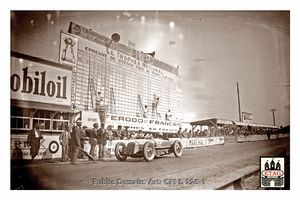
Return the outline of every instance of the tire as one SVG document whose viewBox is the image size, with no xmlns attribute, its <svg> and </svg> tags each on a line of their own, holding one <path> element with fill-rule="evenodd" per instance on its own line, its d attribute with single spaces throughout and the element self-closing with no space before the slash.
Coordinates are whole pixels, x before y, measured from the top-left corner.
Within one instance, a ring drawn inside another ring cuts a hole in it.
<svg viewBox="0 0 300 200">
<path fill-rule="evenodd" d="M 120 142 L 116 144 L 115 149 L 115 154 L 116 158 L 120 161 L 125 161 L 127 159 L 127 155 L 125 154 L 124 154 L 126 150 L 126 146 L 125 143 L 121 142 Z"/>
<path fill-rule="evenodd" d="M 143 151 L 144 159 L 148 162 L 154 159 L 155 155 L 155 149 L 154 144 L 149 141 L 148 141 L 144 144 L 143 149 Z"/>
<path fill-rule="evenodd" d="M 49 147 L 47 148 L 49 148 L 49 152 L 52 154 L 53 154 L 57 153 L 59 149 L 59 145 L 58 142 L 54 141 L 52 141 L 49 143 Z"/>
<path fill-rule="evenodd" d="M 173 144 L 173 148 L 174 154 L 176 157 L 180 157 L 182 154 L 183 150 L 182 143 L 180 141 L 176 140 L 175 140 Z"/>
</svg>

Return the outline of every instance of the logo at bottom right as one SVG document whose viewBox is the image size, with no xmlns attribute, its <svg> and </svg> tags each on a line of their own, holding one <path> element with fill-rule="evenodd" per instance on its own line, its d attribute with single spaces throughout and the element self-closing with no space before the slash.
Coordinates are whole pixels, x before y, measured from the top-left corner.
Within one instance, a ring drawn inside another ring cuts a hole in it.
<svg viewBox="0 0 300 200">
<path fill-rule="evenodd" d="M 285 183 L 284 168 L 285 158 L 283 157 L 273 157 L 267 156 L 269 157 L 260 157 L 260 187 L 267 188 L 283 188 Z"/>
</svg>

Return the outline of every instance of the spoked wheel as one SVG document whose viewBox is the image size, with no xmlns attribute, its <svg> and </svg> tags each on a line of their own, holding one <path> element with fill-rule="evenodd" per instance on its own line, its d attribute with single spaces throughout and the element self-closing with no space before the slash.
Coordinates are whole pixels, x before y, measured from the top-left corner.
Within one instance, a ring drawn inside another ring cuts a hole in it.
<svg viewBox="0 0 300 200">
<path fill-rule="evenodd" d="M 126 152 L 126 147 L 125 143 L 121 142 L 120 142 L 116 144 L 115 149 L 115 154 L 116 158 L 120 161 L 125 161 L 127 159 L 127 155 L 125 154 Z"/>
<path fill-rule="evenodd" d="M 144 144 L 143 149 L 144 159 L 149 162 L 150 161 L 154 159 L 155 155 L 155 149 L 154 144 L 149 141 L 148 141 Z"/>
<path fill-rule="evenodd" d="M 180 141 L 176 140 L 173 145 L 173 148 L 174 154 L 176 157 L 180 157 L 182 154 L 183 150 L 182 143 Z"/>
</svg>

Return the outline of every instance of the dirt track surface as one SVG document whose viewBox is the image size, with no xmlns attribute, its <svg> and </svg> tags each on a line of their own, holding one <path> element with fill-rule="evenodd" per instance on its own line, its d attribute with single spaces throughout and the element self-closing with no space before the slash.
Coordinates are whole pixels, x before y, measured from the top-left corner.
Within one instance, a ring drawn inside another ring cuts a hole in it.
<svg viewBox="0 0 300 200">
<path fill-rule="evenodd" d="M 289 137 L 275 140 L 232 144 L 190 149 L 184 149 L 182 157 L 177 158 L 172 154 L 157 158 L 150 162 L 146 162 L 143 158 L 129 158 L 122 163 L 115 158 L 106 158 L 106 161 L 96 161 L 96 163 L 83 159 L 78 161 L 78 165 L 70 165 L 69 162 L 51 161 L 38 161 L 34 166 L 26 163 L 11 163 L 11 189 L 13 190 L 20 187 L 26 190 L 108 190 L 176 190 L 203 189 L 208 185 L 213 185 L 223 175 L 245 167 L 251 165 L 259 165 L 260 160 L 260 156 L 278 156 L 285 148 L 289 155 L 290 145 Z M 257 189 L 255 185 L 259 185 L 259 178 L 253 180 L 254 184 L 248 186 L 248 190 Z"/>
</svg>

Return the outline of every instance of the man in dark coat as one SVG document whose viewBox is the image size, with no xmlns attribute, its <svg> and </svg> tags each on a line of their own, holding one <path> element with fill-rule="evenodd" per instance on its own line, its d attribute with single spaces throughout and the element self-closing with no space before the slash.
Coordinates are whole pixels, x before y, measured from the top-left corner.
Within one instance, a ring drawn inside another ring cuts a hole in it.
<svg viewBox="0 0 300 200">
<path fill-rule="evenodd" d="M 40 125 L 41 124 L 37 123 L 33 126 L 35 127 L 31 130 L 30 131 L 27 138 L 27 142 L 28 146 L 30 149 L 31 160 L 31 164 L 34 164 L 34 159 L 38 154 L 40 147 L 40 140 L 43 139 L 43 135 L 42 137 L 40 129 Z"/>
<path fill-rule="evenodd" d="M 99 126 L 99 124 L 98 123 L 94 123 L 93 126 L 93 128 L 90 134 L 90 138 L 89 141 L 91 146 L 90 153 L 91 156 L 95 157 L 95 148 L 98 144 L 98 138 L 97 140 L 98 136 L 97 133 Z"/>
<path fill-rule="evenodd" d="M 107 143 L 106 131 L 104 127 L 105 126 L 102 122 L 100 127 L 97 132 L 98 137 L 99 151 L 99 161 L 104 161 L 104 157 L 105 147 Z"/>
<path fill-rule="evenodd" d="M 77 159 L 79 152 L 79 148 L 81 143 L 80 142 L 80 135 L 82 122 L 81 121 L 77 121 L 77 125 L 73 127 L 73 129 L 71 135 L 71 144 L 72 154 L 70 164 L 73 165 L 77 165 Z"/>
<path fill-rule="evenodd" d="M 69 147 L 70 132 L 70 128 L 67 124 L 63 124 L 63 133 L 62 131 L 59 137 L 60 144 L 62 148 L 62 160 L 63 162 L 67 161 L 69 149 L 68 147 Z"/>
</svg>

